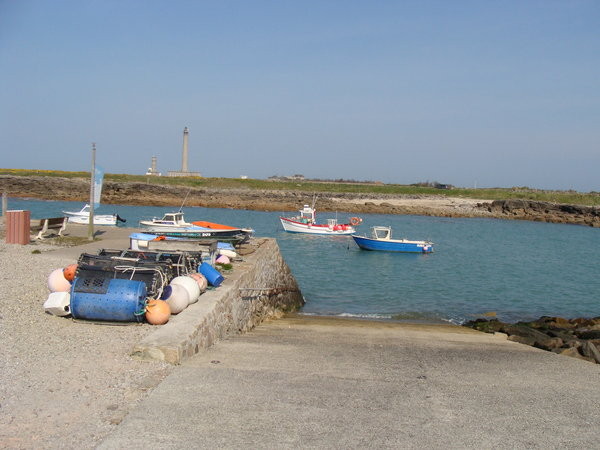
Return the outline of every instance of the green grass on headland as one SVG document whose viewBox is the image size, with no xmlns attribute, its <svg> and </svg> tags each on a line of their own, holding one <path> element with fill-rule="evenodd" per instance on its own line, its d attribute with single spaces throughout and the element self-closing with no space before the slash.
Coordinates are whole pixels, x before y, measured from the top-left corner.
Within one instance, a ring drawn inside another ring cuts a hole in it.
<svg viewBox="0 0 600 450">
<path fill-rule="evenodd" d="M 105 180 L 116 182 L 138 182 L 157 185 L 186 186 L 198 188 L 211 188 L 261 190 L 301 191 L 312 193 L 346 193 L 416 195 L 434 195 L 492 200 L 518 199 L 593 206 L 600 206 L 600 192 L 581 193 L 574 191 L 559 191 L 541 190 L 524 187 L 502 188 L 465 188 L 439 189 L 432 187 L 394 184 L 309 181 L 311 180 L 281 181 L 250 179 L 190 177 L 176 177 L 117 174 L 105 174 Z M 48 176 L 70 178 L 89 178 L 89 172 L 75 172 L 40 170 L 10 169 L 0 169 L 0 175 L 33 176 Z"/>
</svg>

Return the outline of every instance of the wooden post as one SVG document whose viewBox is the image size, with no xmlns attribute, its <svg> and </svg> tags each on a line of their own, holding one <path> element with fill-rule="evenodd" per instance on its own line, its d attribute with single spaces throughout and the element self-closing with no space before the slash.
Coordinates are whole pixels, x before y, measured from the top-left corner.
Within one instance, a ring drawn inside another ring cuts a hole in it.
<svg viewBox="0 0 600 450">
<path fill-rule="evenodd" d="M 8 197 L 6 192 L 5 191 L 2 195 L 2 216 L 4 216 L 6 215 L 7 207 L 7 199 Z"/>
<path fill-rule="evenodd" d="M 88 240 L 93 241 L 94 236 L 94 228 L 93 224 L 94 218 L 94 200 L 95 170 L 95 158 L 96 148 L 95 143 L 92 143 L 92 162 L 90 178 L 90 204 L 88 228 Z"/>
</svg>

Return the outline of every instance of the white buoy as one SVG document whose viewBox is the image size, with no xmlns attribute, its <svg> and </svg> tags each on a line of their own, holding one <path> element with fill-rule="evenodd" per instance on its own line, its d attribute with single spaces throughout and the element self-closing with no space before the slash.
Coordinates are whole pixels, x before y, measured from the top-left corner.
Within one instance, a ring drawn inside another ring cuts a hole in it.
<svg viewBox="0 0 600 450">
<path fill-rule="evenodd" d="M 166 300 L 169 305 L 171 309 L 171 314 L 177 314 L 182 311 L 188 306 L 189 302 L 189 296 L 188 292 L 185 287 L 177 284 L 175 285 L 171 285 L 171 290 L 170 294 Z"/>
<path fill-rule="evenodd" d="M 178 285 L 183 286 L 187 290 L 189 298 L 189 304 L 195 303 L 197 301 L 200 294 L 200 288 L 197 282 L 192 278 L 188 276 L 178 276 L 173 279 L 170 284 L 171 286 Z"/>
<path fill-rule="evenodd" d="M 70 292 L 71 287 L 71 283 L 64 277 L 63 268 L 59 268 L 51 272 L 48 278 L 48 289 L 52 292 Z"/>
</svg>

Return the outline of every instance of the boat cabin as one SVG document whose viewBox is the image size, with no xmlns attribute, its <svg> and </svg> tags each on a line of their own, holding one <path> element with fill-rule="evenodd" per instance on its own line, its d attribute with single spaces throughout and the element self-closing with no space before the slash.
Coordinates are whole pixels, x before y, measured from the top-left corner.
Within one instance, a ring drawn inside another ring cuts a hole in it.
<svg viewBox="0 0 600 450">
<path fill-rule="evenodd" d="M 299 215 L 299 220 L 300 222 L 310 224 L 315 223 L 315 209 L 312 208 L 308 205 L 304 205 L 303 209 L 299 210 L 300 216 Z"/>
<path fill-rule="evenodd" d="M 378 226 L 374 226 L 373 228 L 372 226 L 372 235 L 373 239 L 382 240 L 391 240 L 392 235 L 392 231 L 391 227 Z"/>
<path fill-rule="evenodd" d="M 184 219 L 184 215 L 181 211 L 176 213 L 166 213 L 162 219 L 152 221 L 156 224 L 159 224 L 179 226 L 183 226 L 188 225 Z"/>
</svg>

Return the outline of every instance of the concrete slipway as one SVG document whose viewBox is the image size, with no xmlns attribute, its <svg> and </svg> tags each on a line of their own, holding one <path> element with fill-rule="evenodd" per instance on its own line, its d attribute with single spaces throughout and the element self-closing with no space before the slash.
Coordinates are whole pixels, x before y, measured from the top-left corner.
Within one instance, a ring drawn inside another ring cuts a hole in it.
<svg viewBox="0 0 600 450">
<path fill-rule="evenodd" d="M 101 448 L 411 448 L 599 448 L 600 439 L 600 366 L 511 342 L 499 337 L 456 326 L 387 323 L 299 316 L 290 316 L 262 324 L 250 332 L 224 340 L 184 361 L 102 442 Z M 79 253 L 122 243 L 128 231 L 106 233 L 102 241 L 56 252 Z"/>
<path fill-rule="evenodd" d="M 459 327 L 438 325 L 413 325 L 320 318 L 290 317 L 262 324 L 251 332 L 222 342 L 184 362 L 101 444 L 100 448 L 519 448 L 597 448 L 600 437 L 600 366 L 517 344 L 498 337 Z"/>
</svg>

